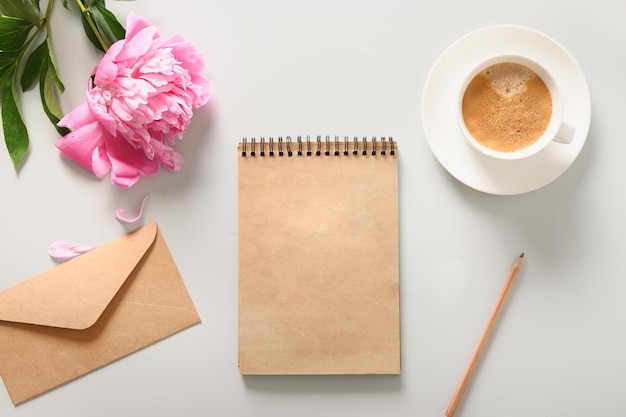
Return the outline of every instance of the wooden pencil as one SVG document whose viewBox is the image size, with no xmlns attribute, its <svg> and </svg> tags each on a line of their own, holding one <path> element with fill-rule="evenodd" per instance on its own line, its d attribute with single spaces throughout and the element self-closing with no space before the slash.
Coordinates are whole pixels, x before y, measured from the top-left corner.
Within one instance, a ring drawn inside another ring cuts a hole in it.
<svg viewBox="0 0 626 417">
<path fill-rule="evenodd" d="M 445 417 L 453 417 L 477 363 L 483 351 L 507 297 L 521 267 L 522 262 L 524 258 L 524 253 L 522 253 L 514 264 L 509 274 L 483 331 L 476 346 L 469 362 L 454 394 L 445 413 Z"/>
</svg>

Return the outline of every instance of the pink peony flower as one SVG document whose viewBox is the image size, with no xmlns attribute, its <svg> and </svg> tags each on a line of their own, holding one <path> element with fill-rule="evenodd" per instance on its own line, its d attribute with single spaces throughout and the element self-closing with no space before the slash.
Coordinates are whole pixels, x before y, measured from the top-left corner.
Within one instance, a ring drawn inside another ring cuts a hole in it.
<svg viewBox="0 0 626 417">
<path fill-rule="evenodd" d="M 183 156 L 171 149 L 177 139 L 181 139 L 190 122 L 193 110 L 205 104 L 210 98 L 211 81 L 204 77 L 204 61 L 202 56 L 186 39 L 179 35 L 165 41 L 161 39 L 155 27 L 142 18 L 132 13 L 127 17 L 126 38 L 113 44 L 96 67 L 87 87 L 86 101 L 62 118 L 58 125 L 68 127 L 72 131 L 56 143 L 57 149 L 101 179 L 111 170 L 111 182 L 121 186 L 132 186 L 141 176 L 157 174 L 161 165 L 174 172 L 182 168 Z"/>
</svg>

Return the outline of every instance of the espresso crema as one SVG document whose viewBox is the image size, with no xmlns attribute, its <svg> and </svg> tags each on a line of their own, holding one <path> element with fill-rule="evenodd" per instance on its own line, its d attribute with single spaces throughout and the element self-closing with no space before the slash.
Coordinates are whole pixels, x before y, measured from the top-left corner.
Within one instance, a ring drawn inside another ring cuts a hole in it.
<svg viewBox="0 0 626 417">
<path fill-rule="evenodd" d="M 508 62 L 493 65 L 483 70 L 471 80 L 464 94 L 462 102 L 462 116 L 467 129 L 477 142 L 490 149 L 501 152 L 513 152 L 530 146 L 536 142 L 548 128 L 552 114 L 552 98 L 549 90 L 544 81 L 532 69 L 520 64 Z"/>
</svg>

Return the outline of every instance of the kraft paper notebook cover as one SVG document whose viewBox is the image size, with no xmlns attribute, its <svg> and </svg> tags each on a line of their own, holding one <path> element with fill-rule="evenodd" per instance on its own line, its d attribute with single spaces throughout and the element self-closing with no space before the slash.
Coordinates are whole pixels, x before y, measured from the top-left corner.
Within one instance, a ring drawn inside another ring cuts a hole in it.
<svg viewBox="0 0 626 417">
<path fill-rule="evenodd" d="M 316 139 L 245 140 L 238 144 L 239 232 L 239 366 L 241 374 L 273 375 L 306 374 L 400 374 L 400 339 L 397 144 L 391 139 L 338 140 Z"/>
</svg>

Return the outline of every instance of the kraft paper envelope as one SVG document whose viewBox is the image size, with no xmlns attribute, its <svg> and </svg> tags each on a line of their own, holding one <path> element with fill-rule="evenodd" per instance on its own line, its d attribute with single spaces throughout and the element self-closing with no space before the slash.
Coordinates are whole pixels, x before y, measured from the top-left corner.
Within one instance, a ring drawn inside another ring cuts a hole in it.
<svg viewBox="0 0 626 417">
<path fill-rule="evenodd" d="M 151 223 L 23 282 L 0 293 L 0 373 L 15 405 L 20 403 L 173 334 L 201 321 L 188 292 L 156 223 Z"/>
</svg>

